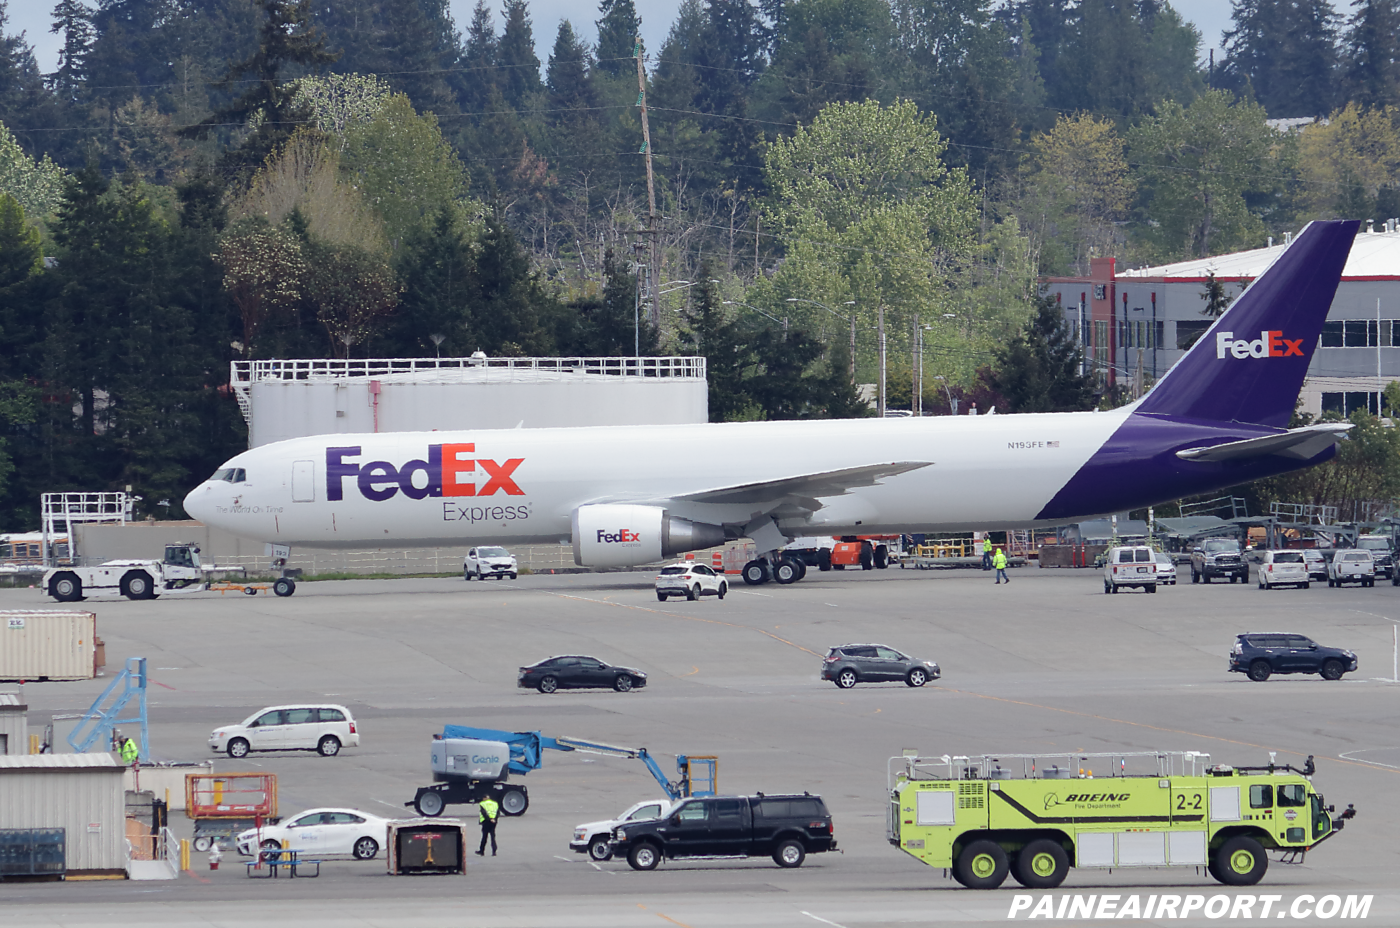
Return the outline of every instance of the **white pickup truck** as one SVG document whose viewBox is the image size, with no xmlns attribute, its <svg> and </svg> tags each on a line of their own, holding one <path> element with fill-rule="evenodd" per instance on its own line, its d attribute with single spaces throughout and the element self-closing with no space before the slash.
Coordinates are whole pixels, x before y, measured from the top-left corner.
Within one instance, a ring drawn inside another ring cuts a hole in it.
<svg viewBox="0 0 1400 928">
<path fill-rule="evenodd" d="M 576 826 L 570 846 L 575 852 L 587 854 L 593 861 L 606 861 L 612 857 L 611 837 L 613 830 L 626 822 L 657 819 L 667 814 L 676 803 L 668 798 L 646 800 L 635 804 L 614 819 L 580 824 Z"/>
<path fill-rule="evenodd" d="M 209 589 L 211 574 L 227 571 L 200 564 L 198 557 L 200 549 L 194 545 L 181 543 L 166 545 L 164 560 L 112 560 L 93 567 L 61 567 L 47 570 L 43 578 L 43 589 L 58 602 L 74 602 L 84 600 L 88 595 L 117 593 L 131 600 L 153 599 L 162 594 L 199 592 Z M 290 596 L 295 590 L 295 581 L 288 576 L 272 582 L 272 590 L 278 596 Z M 245 592 L 257 592 L 259 585 L 237 584 Z"/>
</svg>

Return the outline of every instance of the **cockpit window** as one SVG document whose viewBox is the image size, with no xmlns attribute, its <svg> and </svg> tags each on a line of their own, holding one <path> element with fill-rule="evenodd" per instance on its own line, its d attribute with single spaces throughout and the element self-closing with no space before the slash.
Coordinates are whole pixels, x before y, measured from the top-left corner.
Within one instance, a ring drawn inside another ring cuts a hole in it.
<svg viewBox="0 0 1400 928">
<path fill-rule="evenodd" d="M 246 470 L 242 468 L 223 468 L 216 471 L 209 480 L 214 481 L 223 481 L 233 483 L 242 483 L 246 482 Z"/>
</svg>

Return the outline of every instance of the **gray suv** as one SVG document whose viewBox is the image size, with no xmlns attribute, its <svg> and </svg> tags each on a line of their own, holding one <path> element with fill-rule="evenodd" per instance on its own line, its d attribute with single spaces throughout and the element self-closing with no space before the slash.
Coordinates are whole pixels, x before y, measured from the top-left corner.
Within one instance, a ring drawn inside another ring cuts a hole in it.
<svg viewBox="0 0 1400 928">
<path fill-rule="evenodd" d="M 860 682 L 902 682 L 911 687 L 920 687 L 930 680 L 938 680 L 942 673 L 937 663 L 914 659 L 892 648 L 877 644 L 849 644 L 830 649 L 823 661 L 821 678 L 835 683 L 839 688 L 848 689 Z"/>
<path fill-rule="evenodd" d="M 1214 578 L 1228 578 L 1230 583 L 1240 582 L 1244 583 L 1248 581 L 1248 565 L 1243 559 L 1239 543 L 1232 539 L 1213 538 L 1205 540 L 1202 544 L 1192 549 L 1191 556 L 1192 583 L 1210 582 Z"/>
</svg>

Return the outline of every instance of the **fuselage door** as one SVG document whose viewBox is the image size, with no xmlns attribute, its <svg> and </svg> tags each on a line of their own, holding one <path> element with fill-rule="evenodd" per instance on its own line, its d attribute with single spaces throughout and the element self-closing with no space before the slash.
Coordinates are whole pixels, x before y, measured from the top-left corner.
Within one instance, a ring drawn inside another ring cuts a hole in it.
<svg viewBox="0 0 1400 928">
<path fill-rule="evenodd" d="M 292 484 L 292 501 L 297 502 L 315 502 L 314 461 L 297 461 L 293 463 Z"/>
</svg>

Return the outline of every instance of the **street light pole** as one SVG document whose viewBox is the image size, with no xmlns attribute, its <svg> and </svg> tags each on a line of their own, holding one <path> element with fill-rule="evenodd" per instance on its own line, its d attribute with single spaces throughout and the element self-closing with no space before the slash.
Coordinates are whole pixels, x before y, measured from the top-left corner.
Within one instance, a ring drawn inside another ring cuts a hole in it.
<svg viewBox="0 0 1400 928">
<path fill-rule="evenodd" d="M 886 410 L 886 340 L 883 303 L 879 303 L 878 308 L 878 332 L 877 336 L 878 350 L 878 367 L 879 377 L 877 399 L 877 417 L 884 418 Z"/>
<path fill-rule="evenodd" d="M 952 396 L 945 377 L 941 375 L 937 375 L 932 379 L 942 381 L 948 400 L 951 415 L 957 415 L 958 411 L 958 403 Z"/>
</svg>

